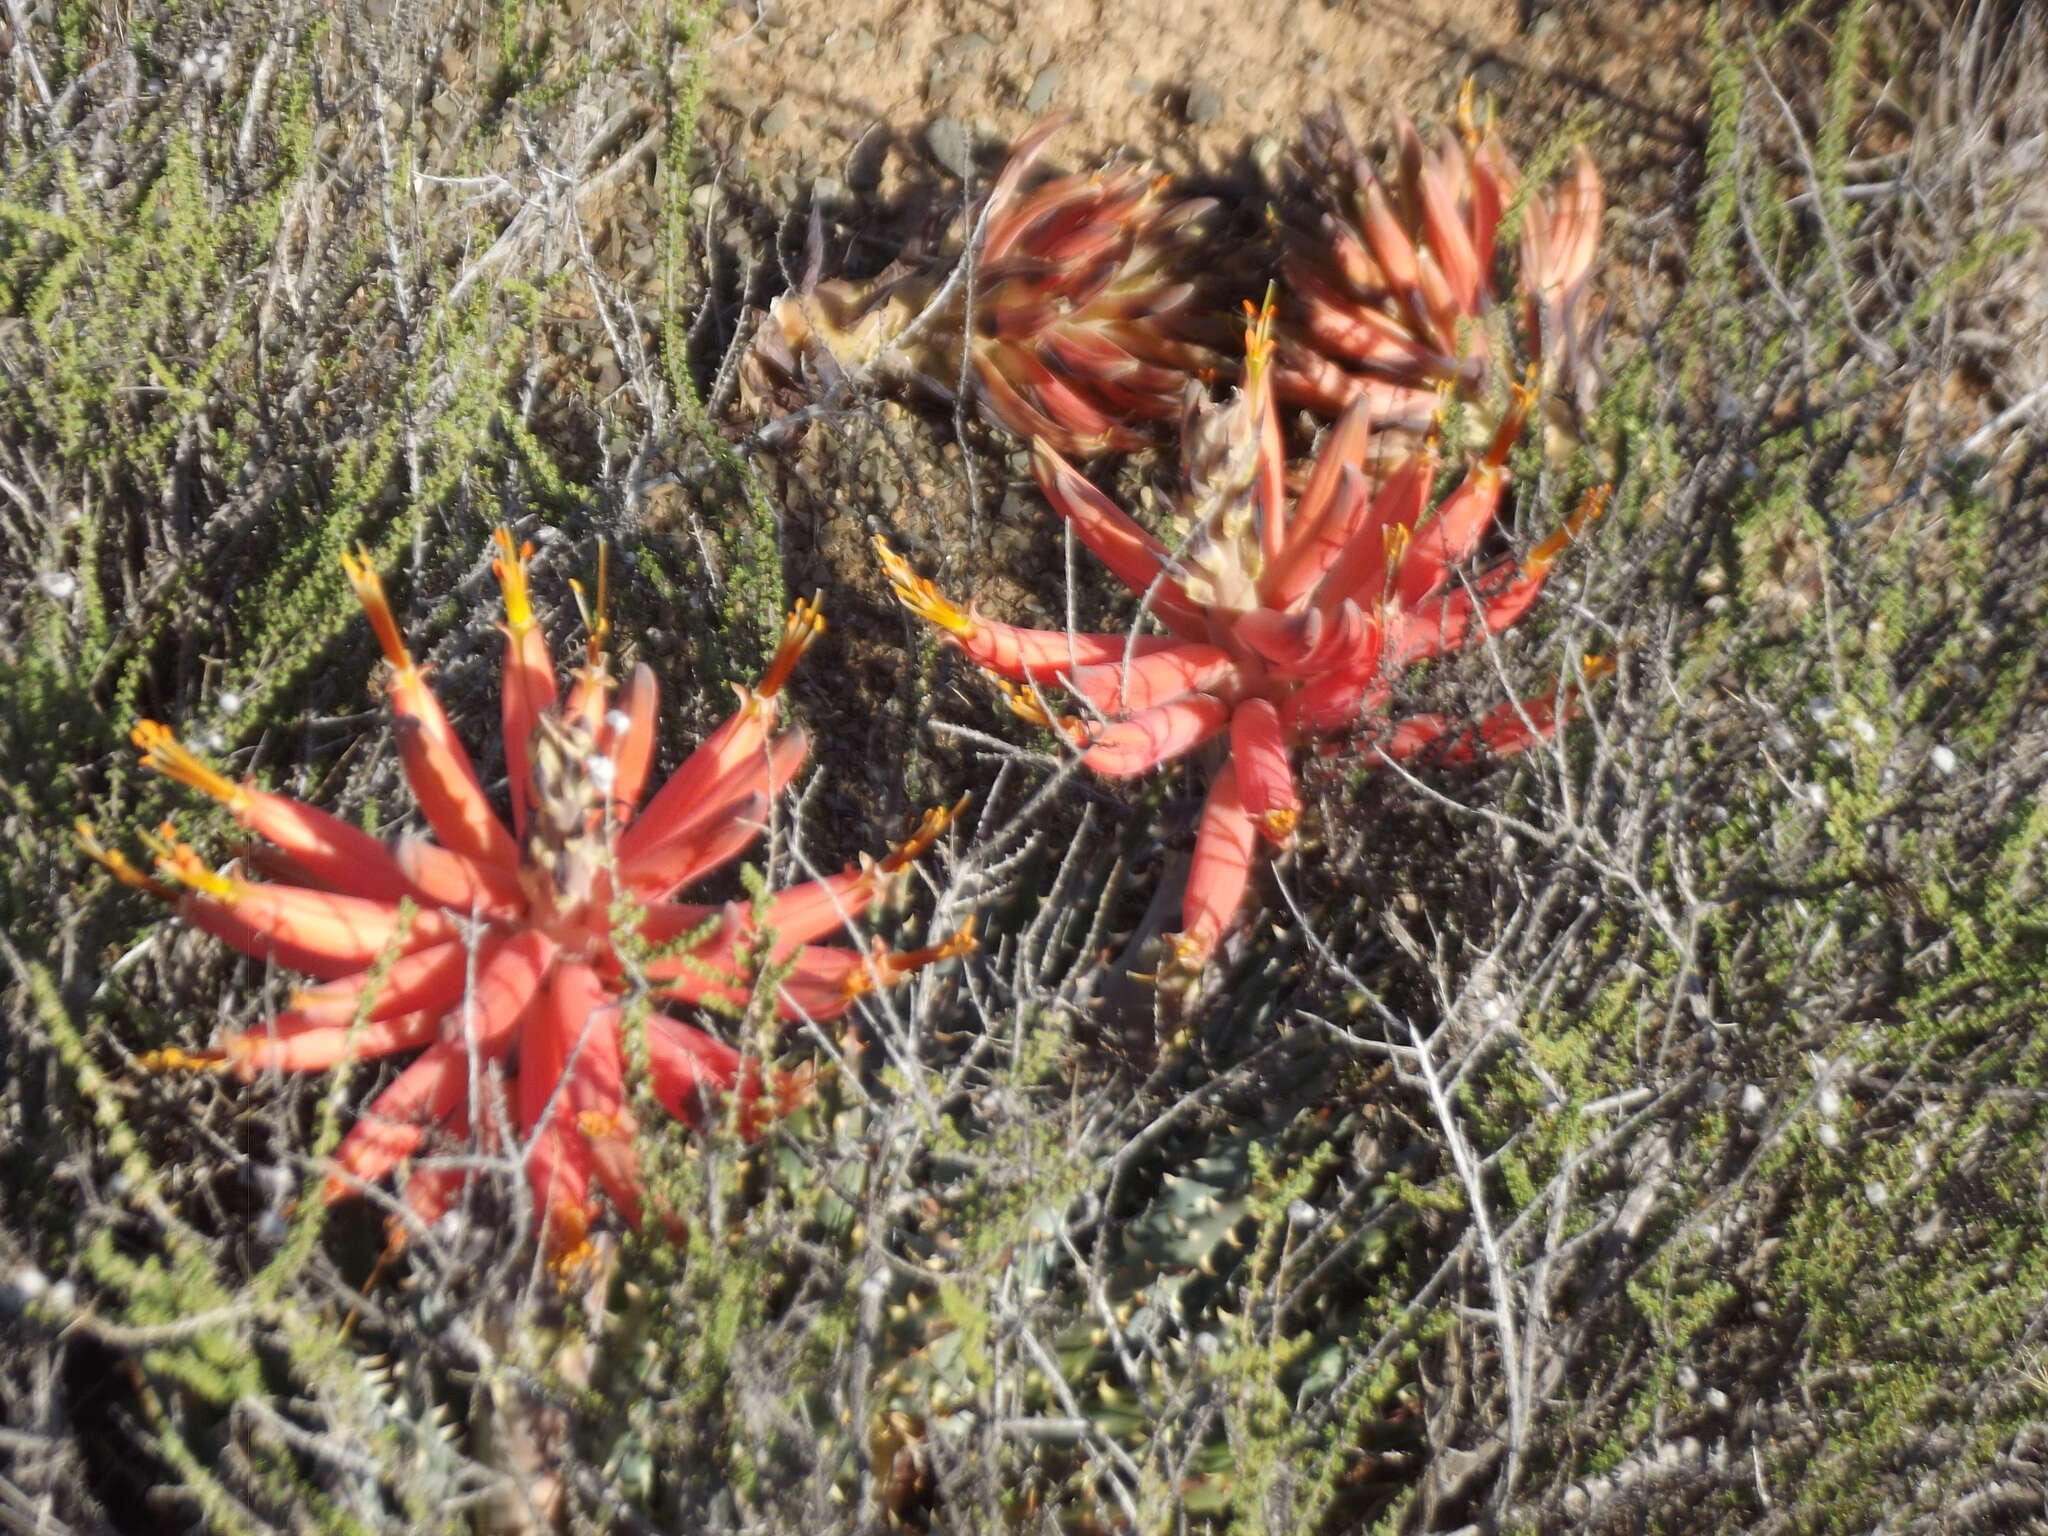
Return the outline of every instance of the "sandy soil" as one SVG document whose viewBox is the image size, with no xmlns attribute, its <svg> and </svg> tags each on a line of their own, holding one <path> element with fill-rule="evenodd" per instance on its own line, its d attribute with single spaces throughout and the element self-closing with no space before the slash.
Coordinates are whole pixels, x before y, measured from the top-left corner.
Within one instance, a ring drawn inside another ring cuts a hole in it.
<svg viewBox="0 0 2048 1536">
<path fill-rule="evenodd" d="M 1073 115 L 1064 152 L 1083 160 L 1133 146 L 1175 171 L 1214 165 L 1269 135 L 1285 139 L 1305 107 L 1331 98 L 1352 105 L 1433 111 L 1461 71 L 1514 44 L 1517 7 L 1494 0 L 1440 0 L 1428 5 L 1356 9 L 1318 4 L 1273 6 L 1254 24 L 1245 6 L 1221 0 L 1152 0 L 1148 3 L 1066 0 L 1017 5 L 931 0 L 762 0 L 726 11 L 714 101 L 745 120 L 760 148 L 779 161 L 793 155 L 853 186 L 889 191 L 889 177 L 920 151 L 957 174 L 962 136 L 986 156 L 1050 113 Z"/>
</svg>

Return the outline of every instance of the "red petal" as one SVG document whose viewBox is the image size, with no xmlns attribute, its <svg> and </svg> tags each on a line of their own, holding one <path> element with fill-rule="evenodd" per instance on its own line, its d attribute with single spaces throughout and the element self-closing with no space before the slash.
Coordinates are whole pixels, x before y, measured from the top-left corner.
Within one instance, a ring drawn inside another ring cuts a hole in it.
<svg viewBox="0 0 2048 1536">
<path fill-rule="evenodd" d="M 1255 826 L 1240 796 L 1236 771 L 1227 764 L 1211 786 L 1199 827 L 1183 905 L 1183 932 L 1174 944 L 1181 963 L 1198 966 L 1209 955 L 1244 902 L 1256 841 Z"/>
<path fill-rule="evenodd" d="M 1299 817 L 1300 807 L 1279 715 L 1270 701 L 1254 698 L 1241 703 L 1232 715 L 1231 729 L 1233 762 L 1242 805 L 1270 841 L 1283 845 L 1290 840 Z"/>
<path fill-rule="evenodd" d="M 1225 728 L 1231 713 L 1229 704 L 1211 695 L 1194 695 L 1137 712 L 1126 719 L 1111 722 L 1092 732 L 1082 760 L 1090 769 L 1111 777 L 1131 776 L 1189 752 Z"/>
</svg>

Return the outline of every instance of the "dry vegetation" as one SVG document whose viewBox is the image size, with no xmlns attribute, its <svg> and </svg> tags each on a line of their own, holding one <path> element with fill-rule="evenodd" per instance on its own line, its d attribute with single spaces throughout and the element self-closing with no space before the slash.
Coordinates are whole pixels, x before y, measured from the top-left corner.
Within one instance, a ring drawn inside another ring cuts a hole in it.
<svg viewBox="0 0 2048 1536">
<path fill-rule="evenodd" d="M 2048 582 L 2047 16 L 2025 1 L 1657 13 L 1703 76 L 1701 98 L 1645 111 L 1573 74 L 1505 73 L 1497 85 L 1529 159 L 1586 135 L 1616 191 L 1605 270 L 1620 316 L 1596 439 L 1617 478 L 1615 510 L 1526 634 L 1422 681 L 1430 702 L 1523 694 L 1596 648 L 1621 669 L 1555 749 L 1464 775 L 1321 775 L 1311 841 L 1273 871 L 1219 988 L 1186 1016 L 1153 1018 L 1117 960 L 1191 831 L 1183 786 L 1122 798 L 1074 775 L 894 611 L 864 552 L 872 528 L 1017 618 L 1063 616 L 1067 567 L 1011 447 L 977 423 L 853 391 L 770 428 L 734 409 L 745 313 L 815 263 L 869 272 L 961 195 L 938 171 L 854 190 L 737 154 L 721 71 L 759 17 L 474 0 L 354 11 L 8 0 L 0 76 L 0 1528 L 12 1531 L 1987 1531 L 2038 1522 L 2048 1490 L 2048 1272 L 2043 1223 L 2048 700 L 2039 644 Z M 488 1159 L 462 1216 L 387 1263 L 375 1204 L 321 1205 L 321 1162 L 377 1073 L 254 1085 L 148 1075 L 138 1054 L 247 1024 L 291 985 L 176 927 L 75 855 L 72 820 L 181 827 L 223 857 L 233 829 L 135 768 L 124 734 L 138 715 L 175 720 L 210 754 L 385 831 L 407 806 L 337 552 L 370 543 L 472 741 L 497 719 L 485 534 L 499 520 L 542 542 L 536 582 L 559 651 L 576 629 L 563 593 L 610 546 L 620 642 L 660 668 L 679 732 L 719 718 L 792 592 L 822 586 L 836 626 L 795 687 L 818 763 L 769 850 L 777 876 L 838 863 L 892 835 L 911 806 L 973 789 L 978 807 L 885 931 L 907 943 L 978 913 L 984 952 L 770 1050 L 830 1063 L 819 1102 L 766 1139 L 648 1137 L 648 1177 L 692 1231 L 611 1239 L 601 1270 L 566 1295 L 536 1263 L 519 1169 Z M 1518 495 L 1518 530 L 1554 524 L 1563 487 L 1538 466 Z M 1201 169 L 1256 210 L 1264 162 L 1218 154 Z M 1567 6 L 1547 26 L 1551 54 L 1618 34 Z M 916 123 L 889 123 L 900 167 L 916 165 Z M 1317 27 L 1375 25 L 1339 5 Z"/>
</svg>

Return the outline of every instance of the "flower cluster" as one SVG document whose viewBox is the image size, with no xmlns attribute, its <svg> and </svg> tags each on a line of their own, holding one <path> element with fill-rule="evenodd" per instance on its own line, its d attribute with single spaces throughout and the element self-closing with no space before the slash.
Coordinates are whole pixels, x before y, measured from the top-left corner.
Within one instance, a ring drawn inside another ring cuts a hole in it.
<svg viewBox="0 0 2048 1536">
<path fill-rule="evenodd" d="M 1398 182 L 1391 193 L 1357 149 L 1335 109 L 1309 120 L 1302 153 L 1318 202 L 1313 217 L 1283 230 L 1282 272 L 1291 300 L 1282 323 L 1275 386 L 1281 399 L 1333 416 L 1357 400 L 1366 401 L 1378 425 L 1424 430 L 1444 389 L 1478 401 L 1494 391 L 1500 360 L 1511 354 L 1503 317 L 1516 313 L 1496 287 L 1497 252 L 1504 216 L 1518 195 L 1519 175 L 1491 123 L 1476 123 L 1467 86 L 1457 132 L 1426 148 L 1411 122 L 1400 121 Z M 1602 181 L 1583 150 L 1560 189 L 1528 195 L 1521 210 L 1516 280 L 1523 352 L 1535 361 L 1548 393 L 1568 415 L 1587 408 L 1597 381 L 1596 356 L 1602 311 L 1589 285 L 1603 207 Z"/>
<path fill-rule="evenodd" d="M 803 731 L 779 726 L 781 688 L 824 623 L 814 603 L 798 603 L 764 677 L 662 786 L 647 794 L 656 751 L 656 680 L 643 663 L 618 687 L 604 667 L 599 626 L 587 662 L 562 689 L 528 599 L 526 550 L 500 530 L 496 571 L 505 595 L 502 724 L 511 818 L 500 817 L 433 690 L 405 646 L 376 572 L 360 557 L 346 568 L 380 642 L 400 761 L 429 833 L 384 840 L 312 806 L 217 773 L 154 721 L 134 729 L 144 764 L 217 800 L 265 844 L 247 860 L 257 874 L 212 869 L 166 825 L 152 840 L 157 874 L 147 875 L 80 829 L 89 851 L 122 880 L 172 901 L 184 919 L 246 953 L 314 978 L 279 1014 L 206 1050 L 153 1052 L 151 1066 L 311 1073 L 361 1058 L 420 1052 L 368 1105 L 341 1142 L 327 1190 L 332 1199 L 399 1169 L 435 1135 L 519 1147 L 552 1254 L 574 1260 L 602 1194 L 628 1222 L 642 1216 L 621 1036 L 626 999 L 644 991 L 666 1003 L 742 1009 L 765 987 L 783 1018 L 829 1020 L 865 992 L 973 947 L 971 926 L 928 950 L 871 953 L 818 941 L 843 931 L 947 827 L 954 811 L 934 811 L 886 858 L 744 904 L 678 901 L 676 893 L 737 857 L 758 835 L 807 753 Z M 654 1097 L 674 1116 L 694 1123 L 735 1090 L 746 1126 L 763 1098 L 785 1110 L 804 1093 L 803 1075 L 766 1073 L 725 1040 L 668 1012 L 646 1016 L 645 1054 Z M 403 1196 L 419 1220 L 435 1220 L 457 1196 L 465 1173 L 428 1166 L 406 1176 Z M 501 1075 L 511 1124 L 498 1125 L 485 1067 Z"/>
<path fill-rule="evenodd" d="M 871 368 L 912 378 L 929 392 L 950 399 L 961 377 L 990 416 L 1020 437 L 1049 442 L 1070 455 L 1133 450 L 1150 440 L 1144 426 L 1172 419 L 1189 378 L 1220 366 L 1193 262 L 1217 208 L 1210 199 L 1167 200 L 1164 181 L 1138 165 L 1054 178 L 1027 189 L 1025 181 L 1061 120 L 1044 122 L 1019 143 L 992 187 L 976 225 L 971 283 L 928 269 L 887 273 L 872 287 L 836 280 L 775 300 L 748 359 L 749 386 L 758 397 L 774 393 L 770 380 L 796 377 L 805 365 L 828 376 Z"/>
<path fill-rule="evenodd" d="M 955 607 L 880 539 L 880 554 L 898 598 L 999 680 L 1015 711 L 1066 736 L 1092 771 L 1130 777 L 1220 740 L 1229 752 L 1212 779 L 1199 827 L 1175 953 L 1181 966 L 1199 969 L 1244 901 L 1256 842 L 1288 843 L 1301 813 L 1290 754 L 1307 741 L 1381 727 L 1376 750 L 1397 761 L 1430 750 L 1449 756 L 1516 751 L 1556 728 L 1557 697 L 1505 704 L 1474 725 L 1432 715 L 1387 722 L 1395 682 L 1406 667 L 1512 625 L 1530 610 L 1558 556 L 1603 506 L 1598 492 L 1559 530 L 1521 558 L 1497 560 L 1463 580 L 1459 570 L 1477 554 L 1501 504 L 1508 460 L 1534 396 L 1520 386 L 1490 448 L 1430 513 L 1439 464 L 1434 446 L 1406 458 L 1375 484 L 1369 476 L 1372 403 L 1355 399 L 1331 430 L 1298 492 L 1290 491 L 1273 390 L 1274 312 L 1270 304 L 1252 317 L 1242 389 L 1221 408 L 1191 399 L 1183 431 L 1184 486 L 1174 520 L 1180 544 L 1172 550 L 1124 513 L 1044 442 L 1034 447 L 1033 468 L 1042 491 L 1079 538 L 1135 594 L 1167 635 L 1019 629 Z M 1087 712 L 1056 717 L 1044 704 L 1043 688 L 1064 687 Z"/>
</svg>

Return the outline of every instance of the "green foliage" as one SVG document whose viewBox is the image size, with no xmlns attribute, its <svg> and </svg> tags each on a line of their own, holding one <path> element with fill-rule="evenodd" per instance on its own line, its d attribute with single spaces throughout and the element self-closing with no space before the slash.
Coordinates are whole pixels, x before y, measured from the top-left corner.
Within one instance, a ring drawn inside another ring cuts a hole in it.
<svg viewBox="0 0 2048 1536">
<path fill-rule="evenodd" d="M 582 577 L 613 547 L 618 638 L 644 641 L 669 696 L 709 715 L 772 639 L 795 579 L 759 442 L 734 431 L 716 352 L 739 308 L 692 198 L 722 167 L 699 119 L 718 84 L 717 13 L 514 1 L 457 10 L 429 63 L 400 25 L 233 25 L 223 81 L 166 68 L 203 42 L 185 9 L 143 5 L 116 36 L 90 7 L 58 5 L 42 63 L 98 127 L 0 147 L 0 453 L 10 607 L 0 622 L 0 953 L 10 979 L 0 1065 L 0 1299 L 25 1343 L 0 1366 L 1 1427 L 31 1446 L 65 1408 L 83 1425 L 37 1489 L 91 1529 L 136 1481 L 204 1529 L 441 1530 L 641 1521 L 657 1529 L 1576 1530 L 1606 1517 L 1672 1530 L 1869 1528 L 1980 1488 L 2048 1408 L 2031 1338 L 2048 1286 L 2038 1246 L 2044 857 L 2038 498 L 1926 440 L 1927 402 L 1954 380 L 1953 319 L 2023 246 L 1997 219 L 1929 235 L 1903 200 L 1848 193 L 1891 124 L 1877 98 L 1899 38 L 1881 6 L 1707 18 L 1703 152 L 1674 189 L 1684 255 L 1629 323 L 1578 463 L 1516 462 L 1525 526 L 1602 464 L 1620 471 L 1613 513 L 1545 620 L 1559 650 L 1612 649 L 1623 668 L 1554 755 L 1430 788 L 1331 767 L 1324 815 L 1215 990 L 1186 1013 L 1130 981 L 1144 897 L 1186 833 L 1183 785 L 1109 808 L 920 738 L 898 764 L 834 760 L 773 856 L 849 841 L 865 773 L 987 792 L 996 804 L 914 901 L 984 918 L 984 956 L 870 1001 L 843 1027 L 777 1028 L 773 969 L 720 1027 L 759 1059 L 815 1065 L 815 1098 L 763 1135 L 733 1106 L 682 1136 L 651 1096 L 641 996 L 623 1030 L 648 1218 L 563 1285 L 538 1266 L 518 1159 L 489 1153 L 455 1216 L 390 1247 L 389 1200 L 326 1206 L 323 1168 L 373 1070 L 307 1084 L 150 1077 L 134 1053 L 257 1018 L 287 984 L 186 938 L 70 850 L 72 819 L 145 827 L 172 813 L 209 857 L 230 850 L 231 820 L 135 769 L 124 738 L 137 715 L 164 715 L 204 752 L 387 831 L 404 797 L 364 691 L 375 664 L 338 556 L 367 546 L 470 740 L 492 719 L 481 535 L 504 521 Z M 645 287 L 580 253 L 579 177 L 649 220 L 655 256 Z M 920 720 L 951 708 L 924 635 L 900 702 Z M 600 389 L 569 346 L 575 326 L 603 332 L 624 382 Z M 1609 150 L 1612 125 L 1582 114 L 1529 167 L 1533 187 L 1579 138 Z M 90 1374 L 112 1402 L 100 1423 L 74 1384 Z"/>
</svg>

